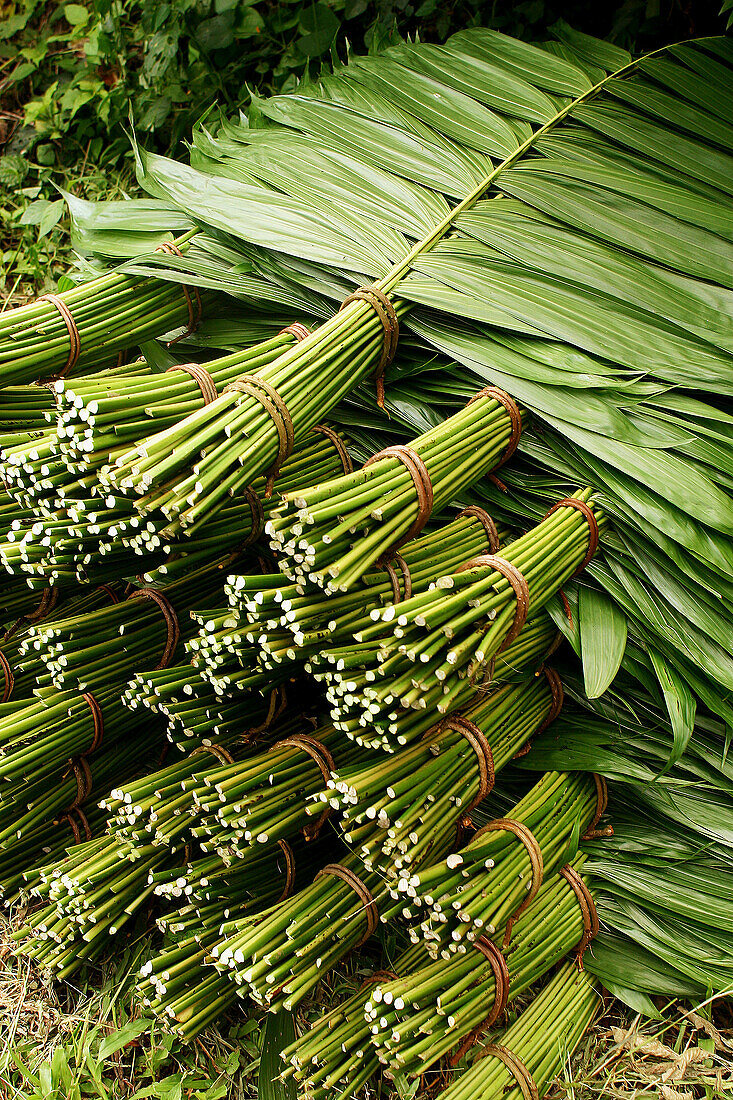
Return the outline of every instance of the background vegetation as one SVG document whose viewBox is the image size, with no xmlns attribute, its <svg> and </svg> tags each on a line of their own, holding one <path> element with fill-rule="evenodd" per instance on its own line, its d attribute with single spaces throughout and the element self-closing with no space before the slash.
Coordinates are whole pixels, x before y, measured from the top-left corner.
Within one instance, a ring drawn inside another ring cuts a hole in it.
<svg viewBox="0 0 733 1100">
<path fill-rule="evenodd" d="M 334 51 L 342 57 L 349 43 L 359 51 L 378 49 L 399 34 L 440 41 L 459 28 L 480 23 L 529 40 L 541 38 L 559 17 L 578 28 L 636 50 L 691 36 L 722 31 L 718 0 L 633 0 L 605 4 L 600 0 L 279 0 L 70 0 L 56 4 L 35 0 L 0 1 L 0 289 L 8 306 L 51 287 L 65 261 L 64 206 L 56 186 L 65 186 L 88 198 L 118 196 L 133 189 L 126 127 L 132 105 L 136 125 L 149 146 L 163 152 L 179 149 L 194 121 L 216 101 L 231 111 L 248 102 L 250 87 L 264 93 L 292 90 L 307 67 L 314 70 Z"/>
</svg>

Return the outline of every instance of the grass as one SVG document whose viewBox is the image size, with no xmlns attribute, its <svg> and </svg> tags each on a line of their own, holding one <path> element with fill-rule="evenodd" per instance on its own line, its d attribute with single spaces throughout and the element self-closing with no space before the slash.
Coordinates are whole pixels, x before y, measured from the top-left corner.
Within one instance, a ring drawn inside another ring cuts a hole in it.
<svg viewBox="0 0 733 1100">
<path fill-rule="evenodd" d="M 141 1100 L 148 1097 L 170 1100 L 246 1100 L 255 1097 L 261 1035 L 258 1018 L 235 1017 L 217 1029 L 209 1029 L 192 1044 L 184 1045 L 147 1018 L 132 1004 L 132 978 L 147 955 L 147 936 L 111 956 L 103 970 L 88 969 L 78 984 L 54 984 L 18 954 L 9 940 L 10 922 L 0 917 L 0 1096 L 5 1100 Z"/>
<path fill-rule="evenodd" d="M 18 954 L 9 939 L 11 924 L 0 916 L 0 1095 L 3 1100 L 145 1100 L 253 1100 L 258 1094 L 258 1073 L 263 1031 L 259 1010 L 249 1017 L 238 1010 L 190 1044 L 182 1044 L 143 1016 L 132 1000 L 132 978 L 150 950 L 146 934 L 112 954 L 104 969 L 88 968 L 78 983 L 56 985 Z M 665 1100 L 730 1100 L 733 1095 L 733 1006 L 721 1001 L 707 1017 L 678 1005 L 662 1005 L 664 1020 L 646 1021 L 614 1002 L 590 1031 L 549 1092 L 550 1100 L 640 1100 L 647 1097 Z M 300 1026 L 344 996 L 350 995 L 363 979 L 355 959 L 327 977 L 301 1015 Z M 417 1096 L 437 1096 L 442 1082 L 440 1072 L 423 1081 Z M 389 1092 L 404 1100 L 416 1093 Z"/>
</svg>

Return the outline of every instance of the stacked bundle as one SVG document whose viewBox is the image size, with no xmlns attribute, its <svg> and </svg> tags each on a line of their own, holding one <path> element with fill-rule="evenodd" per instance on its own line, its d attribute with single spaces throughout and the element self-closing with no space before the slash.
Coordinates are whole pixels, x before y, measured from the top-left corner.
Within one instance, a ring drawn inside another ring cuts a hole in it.
<svg viewBox="0 0 733 1100">
<path fill-rule="evenodd" d="M 2 615 L 26 617 L 5 645 L 5 789 L 0 804 L 3 886 L 17 891 L 20 860 L 43 907 L 28 918 L 24 950 L 62 975 L 104 952 L 110 936 L 154 904 L 179 906 L 161 920 L 167 942 L 140 981 L 152 1009 L 190 1037 L 241 993 L 270 1008 L 299 1006 L 325 972 L 384 923 L 405 923 L 413 943 L 393 976 L 288 1052 L 294 1074 L 324 1099 L 336 1082 L 357 1088 L 381 1060 L 394 1076 L 418 1074 L 484 1023 L 483 1010 L 541 977 L 593 922 L 586 874 L 608 928 L 595 961 L 608 984 L 623 994 L 718 991 L 731 980 L 730 792 L 725 730 L 732 726 L 733 461 L 730 408 L 733 147 L 730 44 L 708 39 L 639 59 L 558 26 L 559 43 L 544 50 L 474 28 L 441 47 L 405 43 L 347 63 L 286 95 L 252 102 L 251 117 L 197 128 L 188 165 L 136 151 L 140 182 L 155 199 L 122 209 L 73 203 L 81 249 L 93 260 L 126 258 L 125 267 L 0 318 L 0 363 L 5 361 L 0 562 L 45 594 L 27 611 L 14 582 Z M 448 1089 L 449 1100 L 515 1087 L 538 1096 L 598 1004 L 592 982 L 563 968 L 523 1014 Z M 581 654 L 586 703 L 618 685 L 595 709 L 621 722 L 625 744 L 611 753 L 595 722 L 564 726 L 560 749 L 543 738 L 521 763 L 545 774 L 517 799 L 506 774 L 487 804 L 493 816 L 466 844 L 457 829 L 489 792 L 492 777 L 559 708 L 556 681 L 534 676 L 556 638 L 550 616 Z M 326 691 L 333 727 L 303 728 L 302 706 L 273 729 L 285 682 L 303 667 Z M 340 833 L 352 849 L 331 859 L 320 839 L 300 861 L 305 887 L 293 882 L 288 838 L 323 816 L 343 810 Z M 144 569 L 145 585 L 112 604 L 50 606 L 59 590 L 91 578 L 119 581 Z M 191 331 L 218 291 L 240 296 L 247 319 L 215 347 Z M 267 577 L 232 576 L 224 605 L 222 568 L 266 526 L 277 561 Z M 167 719 L 171 741 L 208 750 L 156 769 L 158 723 L 135 722 L 143 706 Z M 149 344 L 146 362 L 112 367 L 115 352 L 145 339 L 179 335 L 198 363 Z M 478 500 L 521 533 L 498 555 L 497 528 L 475 507 L 441 528 L 444 507 Z M 616 778 L 621 840 L 592 839 L 606 803 L 606 784 L 588 770 Z M 88 742 L 77 687 L 111 712 L 109 740 Z M 308 435 L 328 415 L 375 457 L 356 473 L 332 429 Z M 65 814 L 78 841 L 63 858 L 52 830 Z M 83 817 L 93 775 L 109 818 Z M 26 385 L 54 374 L 55 412 Z M 272 320 L 283 309 L 320 322 L 314 332 Z M 694 884 L 679 862 L 701 847 L 709 846 Z M 630 978 L 608 956 L 619 943 L 639 966 Z M 262 728 L 276 750 L 243 756 Z M 373 371 L 385 421 L 362 382 Z M 412 347 L 395 359 L 400 328 L 410 328 Z M 36 722 L 46 723 L 40 747 L 24 743 Z M 702 947 L 719 916 L 715 955 Z"/>
<path fill-rule="evenodd" d="M 531 611 L 535 612 L 574 575 L 583 570 L 595 552 L 605 519 L 597 504 L 589 507 L 590 492 L 586 491 L 556 504 L 541 524 L 505 548 L 503 556 L 482 555 L 467 562 L 461 570 L 437 580 L 426 590 L 374 614 L 377 622 L 354 635 L 357 644 L 336 649 L 326 655 L 333 666 L 330 688 L 335 721 L 362 720 L 387 732 L 400 708 L 427 708 L 441 703 L 445 711 L 452 709 L 466 679 L 474 683 L 478 677 L 492 680 L 492 659 L 516 640 Z"/>
</svg>

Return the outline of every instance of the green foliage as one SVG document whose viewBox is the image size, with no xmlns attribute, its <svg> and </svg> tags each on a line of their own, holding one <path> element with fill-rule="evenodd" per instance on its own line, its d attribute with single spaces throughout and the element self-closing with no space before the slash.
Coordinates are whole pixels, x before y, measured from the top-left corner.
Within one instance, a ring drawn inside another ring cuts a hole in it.
<svg viewBox="0 0 733 1100">
<path fill-rule="evenodd" d="M 348 47 L 374 53 L 402 34 L 439 42 L 457 29 L 483 24 L 529 40 L 543 38 L 558 19 L 626 46 L 653 46 L 672 39 L 721 30 L 716 0 L 697 3 L 693 20 L 683 0 L 675 0 L 663 11 L 644 0 L 628 0 L 616 9 L 590 6 L 584 0 L 458 1 L 449 5 L 437 0 L 174 0 L 153 4 L 143 0 L 95 0 L 50 4 L 37 0 L 18 0 L 0 27 L 0 220 L 0 255 L 4 294 L 26 296 L 51 287 L 68 248 L 65 222 L 51 226 L 52 212 L 35 211 L 30 222 L 22 218 L 27 203 L 57 200 L 56 184 L 91 198 L 114 197 L 132 184 L 130 144 L 126 133 L 130 111 L 147 147 L 162 152 L 174 151 L 188 138 L 192 125 L 212 104 L 221 103 L 230 110 L 248 104 L 252 88 L 262 93 L 291 91 L 307 69 L 313 74 L 332 53 L 345 58 Z"/>
<path fill-rule="evenodd" d="M 24 1034 L 25 1006 L 14 1009 L 15 1027 L 5 1029 L 6 1043 L 0 1055 L 0 1095 L 27 1100 L 193 1100 L 255 1097 L 261 1038 L 257 1019 L 238 1020 L 222 1030 L 208 1030 L 195 1045 L 186 1046 L 141 1013 L 130 997 L 134 976 L 147 948 L 122 952 L 104 973 L 84 973 L 79 987 L 68 991 L 68 1005 L 58 1006 L 50 989 L 36 988 L 36 978 L 11 956 L 0 980 L 0 997 L 7 991 L 3 1004 L 28 989 L 38 1015 L 32 1034 Z M 50 1022 L 45 1032 L 39 1035 L 37 1021 L 46 1016 Z"/>
</svg>

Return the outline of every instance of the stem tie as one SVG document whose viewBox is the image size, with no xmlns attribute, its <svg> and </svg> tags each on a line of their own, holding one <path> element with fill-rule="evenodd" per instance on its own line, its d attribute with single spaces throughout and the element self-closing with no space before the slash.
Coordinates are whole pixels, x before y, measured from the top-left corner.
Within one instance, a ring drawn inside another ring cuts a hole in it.
<svg viewBox="0 0 733 1100">
<path fill-rule="evenodd" d="M 524 846 L 529 857 L 532 871 L 532 881 L 530 890 L 517 909 L 507 922 L 502 948 L 506 948 L 509 944 L 513 925 L 519 917 L 528 907 L 536 896 L 542 884 L 544 869 L 544 863 L 541 849 L 534 835 L 527 826 L 520 822 L 506 818 L 498 818 L 481 827 L 475 834 L 472 840 L 472 844 L 484 833 L 495 831 L 507 831 L 513 833 Z"/>
<path fill-rule="evenodd" d="M 382 290 L 375 286 L 365 286 L 359 288 L 342 302 L 340 311 L 355 301 L 364 301 L 373 308 L 384 328 L 384 341 L 380 358 L 375 373 L 377 400 L 379 408 L 384 409 L 385 399 L 384 374 L 387 368 L 392 362 L 396 353 L 399 336 L 399 321 L 393 304 Z"/>
<path fill-rule="evenodd" d="M 582 562 L 571 576 L 576 576 L 583 572 L 595 554 L 599 543 L 599 530 L 596 518 L 591 508 L 584 502 L 573 497 L 563 499 L 551 507 L 544 517 L 546 519 L 561 507 L 571 507 L 582 513 L 588 522 L 589 535 L 587 552 Z M 572 619 L 566 606 L 566 612 L 572 623 Z"/>
<path fill-rule="evenodd" d="M 449 1064 L 453 1066 L 458 1063 L 475 1043 L 481 1034 L 493 1026 L 505 1011 L 509 995 L 510 977 L 505 957 L 492 941 L 485 936 L 481 936 L 471 945 L 480 952 L 490 964 L 494 977 L 495 984 L 494 1001 L 490 1011 L 486 1018 L 469 1033 L 449 1060 Z"/>
<path fill-rule="evenodd" d="M 21 616 L 6 632 L 3 637 L 4 642 L 9 640 L 16 632 L 20 628 L 27 623 L 34 623 L 42 620 L 48 616 L 54 609 L 58 601 L 59 595 L 59 588 L 54 586 L 50 586 L 44 590 L 38 607 L 33 612 Z"/>
<path fill-rule="evenodd" d="M 223 765 L 231 765 L 235 763 L 235 760 L 227 750 L 218 744 L 212 744 L 210 745 L 201 745 L 191 751 L 190 756 L 205 753 L 209 753 L 215 757 Z"/>
<path fill-rule="evenodd" d="M 183 282 L 181 286 L 186 302 L 189 316 L 188 328 L 179 336 L 168 342 L 168 347 L 172 346 L 195 332 L 202 320 L 202 302 L 200 292 L 196 286 L 190 288 Z M 179 248 L 171 242 L 164 242 L 154 251 L 182 258 L 183 254 Z M 192 289 L 194 297 L 192 300 L 191 291 Z M 194 310 L 194 298 L 196 305 Z"/>
<path fill-rule="evenodd" d="M 583 971 L 583 956 L 588 946 L 598 933 L 599 929 L 599 919 L 594 900 L 584 880 L 571 865 L 566 865 L 558 872 L 569 884 L 576 896 L 582 914 L 584 927 L 583 935 L 576 948 L 576 962 L 579 970 Z"/>
<path fill-rule="evenodd" d="M 244 491 L 244 495 L 250 508 L 251 518 L 251 530 L 244 540 L 237 545 L 236 550 L 237 554 L 242 549 L 252 544 L 258 540 L 264 530 L 265 519 L 263 506 L 259 496 L 252 486 L 245 486 Z"/>
<path fill-rule="evenodd" d="M 224 388 L 224 393 L 236 391 L 248 395 L 260 403 L 272 420 L 278 432 L 279 451 L 275 462 L 267 474 L 265 497 L 267 500 L 271 497 L 275 480 L 283 464 L 292 453 L 294 446 L 294 425 L 286 404 L 276 390 L 265 380 L 254 375 L 244 375 Z"/>
<path fill-rule="evenodd" d="M 596 790 L 597 800 L 594 816 L 586 832 L 582 838 L 584 840 L 591 840 L 614 835 L 612 826 L 603 829 L 598 829 L 597 826 L 608 805 L 608 792 L 607 783 L 605 777 L 594 772 L 593 774 Z"/>
<path fill-rule="evenodd" d="M 514 1053 L 504 1046 L 492 1043 L 479 1053 L 478 1058 L 490 1056 L 498 1058 L 507 1068 L 515 1079 L 525 1100 L 539 1100 L 539 1090 L 530 1072 L 522 1060 Z"/>
<path fill-rule="evenodd" d="M 4 687 L 1 702 L 6 703 L 11 698 L 14 687 L 14 674 L 9 662 L 4 653 L 0 649 L 0 668 L 2 668 L 4 679 Z"/>
<path fill-rule="evenodd" d="M 327 786 L 336 767 L 334 759 L 328 749 L 319 741 L 310 735 L 300 734 L 279 740 L 267 751 L 271 752 L 284 747 L 292 747 L 302 750 L 315 762 L 321 773 L 324 782 Z M 333 812 L 332 808 L 328 804 L 316 821 L 303 829 L 303 834 L 306 840 L 312 840 L 317 838 L 321 829 Z"/>
<path fill-rule="evenodd" d="M 68 808 L 67 812 L 77 809 L 81 803 L 83 803 L 92 791 L 93 782 L 91 770 L 84 756 L 69 759 L 69 766 L 66 772 L 62 778 L 64 779 L 73 773 L 77 784 L 77 793 L 75 798 Z"/>
<path fill-rule="evenodd" d="M 522 434 L 522 417 L 518 406 L 512 397 L 504 391 L 494 386 L 489 386 L 479 391 L 468 401 L 468 406 L 485 397 L 491 398 L 504 406 L 509 416 L 511 427 L 511 433 L 509 441 L 503 455 L 494 468 L 497 469 L 504 465 L 512 456 L 516 450 Z"/>
<path fill-rule="evenodd" d="M 378 926 L 378 912 L 375 900 L 366 886 L 358 876 L 348 868 L 340 864 L 328 864 L 321 869 L 315 877 L 317 879 L 324 876 L 335 876 L 350 886 L 364 904 L 364 910 L 366 918 L 366 929 L 364 934 L 354 946 L 354 950 L 360 947 L 376 930 Z"/>
<path fill-rule="evenodd" d="M 504 558 L 494 555 L 479 555 L 460 566 L 455 572 L 459 573 L 474 568 L 490 568 L 508 580 L 516 595 L 516 608 L 513 623 L 504 639 L 489 663 L 489 680 L 493 679 L 494 660 L 497 655 L 509 646 L 518 636 L 526 621 L 529 609 L 530 597 L 528 584 L 522 573 L 513 565 Z M 476 674 L 472 674 L 472 684 Z M 484 678 L 484 687 L 487 682 Z"/>
<path fill-rule="evenodd" d="M 83 693 L 82 697 L 89 707 L 91 711 L 93 720 L 93 737 L 89 748 L 85 750 L 84 756 L 91 754 L 97 750 L 102 742 L 104 734 L 104 722 L 101 708 L 93 693 Z"/>
<path fill-rule="evenodd" d="M 63 299 L 53 294 L 47 294 L 40 297 L 37 301 L 46 301 L 56 308 L 63 319 L 67 329 L 69 340 L 69 350 L 66 363 L 56 378 L 65 378 L 77 363 L 81 353 L 81 342 L 79 332 L 71 312 Z"/>
<path fill-rule="evenodd" d="M 440 731 L 453 730 L 460 734 L 468 743 L 475 753 L 478 762 L 479 772 L 479 785 L 477 793 L 463 811 L 461 817 L 467 819 L 466 824 L 470 826 L 470 814 L 491 791 L 495 782 L 495 768 L 492 750 L 489 742 L 479 727 L 461 715 L 453 715 L 441 721 L 438 727 Z"/>
<path fill-rule="evenodd" d="M 554 669 L 544 666 L 538 671 L 537 675 L 544 674 L 548 682 L 551 693 L 551 705 L 546 717 L 534 732 L 535 737 L 540 735 L 558 716 L 562 709 L 564 701 L 564 689 L 559 675 Z M 513 759 L 521 758 L 529 752 L 532 746 L 531 738 L 522 747 L 518 752 L 514 754 Z"/>
<path fill-rule="evenodd" d="M 286 899 L 292 892 L 295 879 L 295 860 L 293 851 L 290 845 L 287 841 L 281 839 L 276 842 L 281 849 L 285 859 L 285 873 L 286 879 L 283 891 L 276 904 L 278 904 Z"/>
<path fill-rule="evenodd" d="M 418 514 L 409 529 L 394 545 L 391 549 L 396 550 L 419 534 L 429 520 L 432 511 L 434 496 L 432 484 L 428 471 L 423 461 L 410 447 L 403 445 L 395 445 L 386 448 L 369 458 L 363 467 L 365 469 L 380 459 L 395 458 L 404 465 L 412 479 L 417 497 Z"/>
<path fill-rule="evenodd" d="M 66 823 L 71 829 L 76 844 L 81 843 L 82 835 L 74 816 L 78 817 L 80 823 L 84 831 L 84 836 L 87 841 L 91 840 L 92 835 L 88 820 L 82 810 L 77 806 L 69 809 L 59 820 L 59 824 Z"/>
<path fill-rule="evenodd" d="M 180 630 L 177 616 L 174 609 L 166 597 L 158 590 L 150 587 L 146 587 L 135 590 L 129 598 L 144 598 L 149 599 L 156 603 L 162 612 L 167 628 L 167 638 L 163 654 L 155 670 L 167 668 L 180 640 Z"/>
<path fill-rule="evenodd" d="M 118 596 L 111 586 L 107 584 L 101 584 L 97 586 L 97 590 L 104 591 L 108 596 L 112 604 L 117 604 L 121 601 Z"/>
<path fill-rule="evenodd" d="M 375 971 L 370 975 L 363 979 L 359 987 L 360 991 L 384 981 L 393 981 L 398 980 L 398 975 L 394 970 L 388 969 L 381 969 Z"/>
<path fill-rule="evenodd" d="M 341 461 L 344 475 L 353 472 L 353 464 L 347 450 L 343 440 L 339 434 L 327 425 L 317 424 L 311 430 L 311 432 L 321 434 L 328 438 L 333 444 Z"/>
<path fill-rule="evenodd" d="M 201 364 L 193 363 L 178 364 L 167 368 L 166 373 L 175 372 L 183 372 L 190 376 L 196 383 L 201 393 L 204 405 L 208 405 L 214 401 L 218 395 L 215 383 L 212 377 L 209 373 Z"/>
<path fill-rule="evenodd" d="M 311 330 L 306 326 L 300 322 L 295 322 L 279 331 L 278 335 L 289 334 L 294 336 L 297 342 L 301 342 L 311 335 Z"/>
<path fill-rule="evenodd" d="M 248 741 L 259 734 L 267 731 L 275 720 L 280 717 L 287 705 L 286 685 L 282 684 L 271 691 L 269 699 L 267 712 L 263 721 L 259 726 L 251 728 L 246 736 Z"/>
<path fill-rule="evenodd" d="M 487 511 L 478 506 L 470 506 L 459 513 L 456 518 L 461 518 L 465 516 L 473 516 L 477 518 L 483 527 L 486 534 L 489 550 L 491 554 L 495 554 L 500 546 L 500 541 L 497 528 L 494 521 Z"/>
<path fill-rule="evenodd" d="M 404 559 L 398 554 L 394 553 L 390 560 L 382 562 L 380 568 L 387 573 L 391 585 L 394 604 L 399 604 L 403 599 L 408 600 L 412 594 L 412 580 L 410 571 L 408 566 Z M 404 597 L 402 597 L 399 578 L 393 564 L 396 563 L 400 569 L 404 580 Z"/>
</svg>

